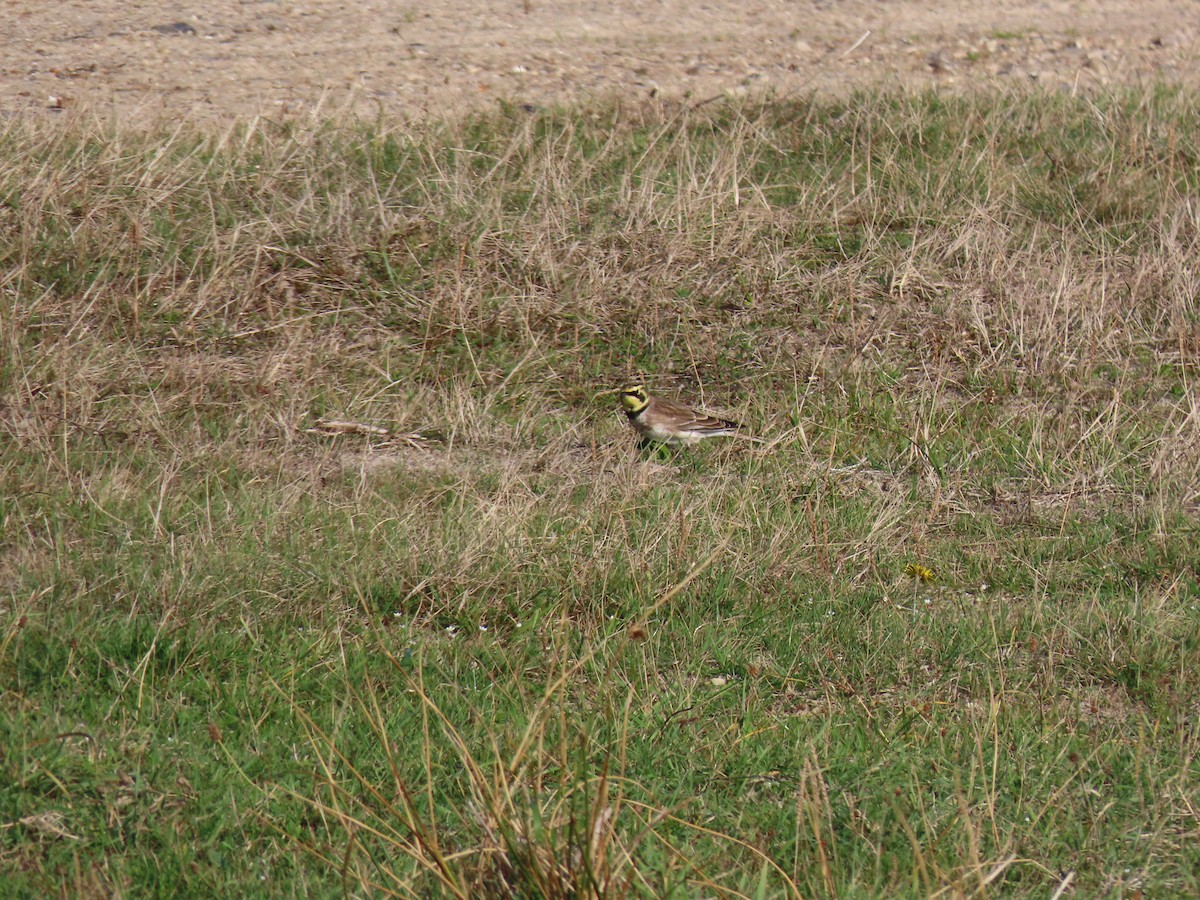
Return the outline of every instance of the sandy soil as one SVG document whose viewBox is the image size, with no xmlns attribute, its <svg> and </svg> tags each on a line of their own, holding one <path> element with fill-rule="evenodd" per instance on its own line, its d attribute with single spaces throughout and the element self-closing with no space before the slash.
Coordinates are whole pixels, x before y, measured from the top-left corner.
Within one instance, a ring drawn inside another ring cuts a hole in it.
<svg viewBox="0 0 1200 900">
<path fill-rule="evenodd" d="M 0 12 L 0 115 L 53 111 L 77 105 L 112 105 L 126 118 L 188 115 L 217 118 L 304 113 L 318 105 L 396 116 L 438 114 L 502 100 L 538 104 L 610 92 L 703 100 L 726 93 L 772 89 L 781 93 L 809 90 L 838 91 L 880 82 L 956 86 L 979 81 L 1004 83 L 1039 82 L 1078 90 L 1151 78 L 1200 84 L 1200 5 L 1194 0 L 998 0 L 486 0 L 432 3 L 415 0 L 221 0 L 162 2 L 147 0 L 2 0 Z"/>
</svg>

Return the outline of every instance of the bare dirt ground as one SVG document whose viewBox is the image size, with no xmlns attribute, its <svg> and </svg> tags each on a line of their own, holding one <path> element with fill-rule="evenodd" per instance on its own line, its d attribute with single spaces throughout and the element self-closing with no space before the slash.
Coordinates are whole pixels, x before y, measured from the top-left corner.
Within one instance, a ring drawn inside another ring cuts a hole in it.
<svg viewBox="0 0 1200 900">
<path fill-rule="evenodd" d="M 397 116 L 440 115 L 501 100 L 538 104 L 613 93 L 703 100 L 734 91 L 841 91 L 882 82 L 957 87 L 974 82 L 1040 83 L 1077 90 L 1147 80 L 1200 84 L 1200 5 L 1194 0 L 999 0 L 543 0 L 463 0 L 456 2 L 309 0 L 212 0 L 176 3 L 147 0 L 5 0 L 0 5 L 0 114 L 112 105 L 124 119 L 304 114 L 318 106 Z"/>
</svg>

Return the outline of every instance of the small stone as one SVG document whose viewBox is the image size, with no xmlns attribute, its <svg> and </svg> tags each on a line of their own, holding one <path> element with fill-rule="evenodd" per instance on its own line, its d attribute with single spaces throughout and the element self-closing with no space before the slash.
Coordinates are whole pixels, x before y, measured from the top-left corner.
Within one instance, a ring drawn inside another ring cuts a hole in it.
<svg viewBox="0 0 1200 900">
<path fill-rule="evenodd" d="M 195 35 L 197 32 L 193 26 L 186 22 L 180 22 L 151 26 L 151 30 L 166 35 Z"/>
<path fill-rule="evenodd" d="M 1168 49 L 1177 48 L 1194 41 L 1193 37 L 1182 31 L 1176 31 L 1165 34 L 1156 36 L 1149 43 L 1150 48 L 1155 49 Z"/>
<path fill-rule="evenodd" d="M 926 63 L 930 70 L 935 74 L 941 74 L 950 70 L 952 66 L 946 56 L 940 52 L 935 52 L 928 55 L 926 59 Z"/>
</svg>

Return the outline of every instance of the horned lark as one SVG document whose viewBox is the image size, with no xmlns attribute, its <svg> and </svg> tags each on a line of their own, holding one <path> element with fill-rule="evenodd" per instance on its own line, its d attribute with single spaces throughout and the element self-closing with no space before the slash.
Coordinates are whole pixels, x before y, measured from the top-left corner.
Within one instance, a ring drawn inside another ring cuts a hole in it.
<svg viewBox="0 0 1200 900">
<path fill-rule="evenodd" d="M 673 401 L 649 396 L 643 385 L 637 385 L 621 391 L 620 402 L 632 426 L 641 437 L 641 443 L 657 442 L 675 446 L 689 445 L 709 437 L 738 435 L 741 426 L 733 422 L 710 416 Z"/>
</svg>

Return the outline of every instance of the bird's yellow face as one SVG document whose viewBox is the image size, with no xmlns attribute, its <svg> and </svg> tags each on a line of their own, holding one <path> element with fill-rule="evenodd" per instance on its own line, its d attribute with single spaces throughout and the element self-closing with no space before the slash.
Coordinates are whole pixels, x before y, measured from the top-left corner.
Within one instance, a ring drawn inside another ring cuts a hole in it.
<svg viewBox="0 0 1200 900">
<path fill-rule="evenodd" d="M 641 385 L 637 385 L 621 391 L 620 400 L 622 406 L 625 411 L 630 414 L 636 414 L 645 409 L 649 402 L 645 388 Z"/>
</svg>

